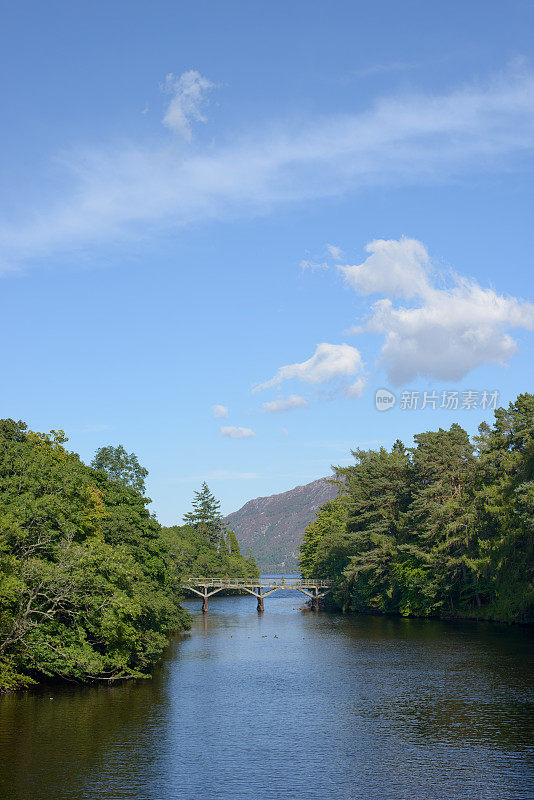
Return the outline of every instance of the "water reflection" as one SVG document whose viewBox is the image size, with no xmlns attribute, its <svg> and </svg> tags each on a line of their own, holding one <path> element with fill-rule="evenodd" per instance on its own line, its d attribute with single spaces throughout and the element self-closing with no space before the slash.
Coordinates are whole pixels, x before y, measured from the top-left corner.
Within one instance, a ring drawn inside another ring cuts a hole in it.
<svg viewBox="0 0 534 800">
<path fill-rule="evenodd" d="M 531 636 L 529 630 L 504 626 L 371 617 L 346 617 L 298 612 L 303 598 L 287 591 L 267 598 L 265 615 L 256 614 L 254 597 L 211 598 L 209 615 L 199 614 L 200 604 L 190 603 L 195 615 L 192 633 L 175 641 L 154 679 L 121 686 L 32 692 L 0 699 L 0 796 L 17 800 L 120 800 L 171 800 L 175 798 L 283 798 L 401 800 L 405 798 L 495 800 L 531 798 L 534 769 L 532 762 L 533 684 Z"/>
</svg>

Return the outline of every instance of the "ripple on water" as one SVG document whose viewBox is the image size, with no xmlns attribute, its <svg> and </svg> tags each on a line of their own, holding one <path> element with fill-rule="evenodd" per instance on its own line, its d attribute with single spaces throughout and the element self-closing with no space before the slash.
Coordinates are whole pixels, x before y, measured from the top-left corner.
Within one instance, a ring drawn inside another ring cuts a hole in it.
<svg viewBox="0 0 534 800">
<path fill-rule="evenodd" d="M 265 599 L 265 613 L 259 617 L 252 597 L 211 598 L 209 615 L 198 614 L 199 604 L 191 603 L 195 621 L 190 635 L 177 637 L 152 680 L 117 686 L 36 691 L 0 699 L 0 796 L 15 800 L 198 800 L 202 798 L 288 800 L 301 796 L 311 800 L 529 800 L 533 799 L 533 662 L 530 630 L 505 626 L 369 617 L 346 617 L 300 612 L 301 596 L 283 593 Z"/>
</svg>

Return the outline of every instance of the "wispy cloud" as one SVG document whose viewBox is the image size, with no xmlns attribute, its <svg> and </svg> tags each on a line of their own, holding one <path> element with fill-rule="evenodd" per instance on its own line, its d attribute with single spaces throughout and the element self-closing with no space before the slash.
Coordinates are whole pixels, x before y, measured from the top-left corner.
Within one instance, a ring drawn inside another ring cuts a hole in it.
<svg viewBox="0 0 534 800">
<path fill-rule="evenodd" d="M 345 392 L 346 396 L 352 398 L 357 399 L 361 397 L 365 388 L 367 382 L 365 378 L 361 377 L 356 380 L 353 384 L 349 385 L 345 388 Z"/>
<path fill-rule="evenodd" d="M 61 160 L 71 177 L 71 189 L 55 200 L 41 187 L 47 202 L 29 209 L 28 219 L 0 226 L 0 264 L 11 265 L 75 247 L 85 246 L 111 238 L 115 241 L 157 229 L 164 232 L 196 220 L 226 219 L 268 211 L 275 205 L 340 194 L 370 185 L 426 183 L 470 170 L 506 167 L 508 157 L 534 150 L 534 74 L 517 66 L 489 83 L 473 83 L 443 94 L 406 94 L 378 99 L 367 111 L 308 119 L 298 123 L 267 124 L 262 129 L 231 136 L 228 143 L 191 149 L 167 143 L 129 143 L 75 150 Z M 191 118 L 201 118 L 200 101 L 206 88 L 200 75 L 190 80 L 189 89 L 196 87 L 192 94 L 175 78 L 168 79 L 177 99 L 175 112 L 169 107 L 166 122 L 186 135 Z"/>
<path fill-rule="evenodd" d="M 300 265 L 302 270 L 321 270 L 330 268 L 328 262 L 320 262 L 309 259 L 301 259 Z"/>
<path fill-rule="evenodd" d="M 302 270 L 326 270 L 330 268 L 330 263 L 326 260 L 318 260 L 309 256 L 309 251 L 307 251 L 307 257 L 301 260 L 300 265 Z M 331 244 L 327 244 L 325 249 L 328 258 L 332 259 L 335 263 L 343 260 L 344 254 L 340 247 Z"/>
<path fill-rule="evenodd" d="M 290 410 L 306 407 L 308 404 L 307 400 L 303 397 L 292 393 L 289 397 L 281 397 L 274 400 L 265 402 L 262 404 L 263 410 L 269 413 L 279 413 Z"/>
<path fill-rule="evenodd" d="M 212 406 L 212 413 L 215 418 L 228 418 L 228 408 L 223 405 L 216 404 Z"/>
<path fill-rule="evenodd" d="M 337 261 L 341 260 L 345 256 L 341 248 L 335 245 L 327 244 L 327 250 L 329 254 L 333 259 Z"/>
<path fill-rule="evenodd" d="M 177 77 L 170 72 L 166 77 L 163 90 L 172 96 L 162 121 L 164 125 L 173 131 L 180 134 L 186 141 L 191 141 L 192 135 L 191 121 L 207 122 L 206 118 L 200 109 L 207 103 L 206 93 L 213 88 L 214 84 L 195 70 L 190 70 Z"/>
<path fill-rule="evenodd" d="M 221 436 L 226 437 L 237 439 L 250 438 L 256 436 L 255 432 L 251 429 L 246 427 L 226 426 L 221 426 Z"/>
</svg>

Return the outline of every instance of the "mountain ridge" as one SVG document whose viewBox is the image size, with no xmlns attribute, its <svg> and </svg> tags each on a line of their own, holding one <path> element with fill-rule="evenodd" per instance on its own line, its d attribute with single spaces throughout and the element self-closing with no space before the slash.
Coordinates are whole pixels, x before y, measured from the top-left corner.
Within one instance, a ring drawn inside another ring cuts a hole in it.
<svg viewBox="0 0 534 800">
<path fill-rule="evenodd" d="M 323 477 L 278 494 L 255 498 L 248 501 L 239 509 L 225 517 L 225 521 L 234 531 L 242 549 L 252 551 L 262 571 L 298 571 L 298 550 L 305 528 L 314 518 L 319 507 L 336 496 L 338 492 L 337 487 L 331 483 L 331 477 Z"/>
</svg>

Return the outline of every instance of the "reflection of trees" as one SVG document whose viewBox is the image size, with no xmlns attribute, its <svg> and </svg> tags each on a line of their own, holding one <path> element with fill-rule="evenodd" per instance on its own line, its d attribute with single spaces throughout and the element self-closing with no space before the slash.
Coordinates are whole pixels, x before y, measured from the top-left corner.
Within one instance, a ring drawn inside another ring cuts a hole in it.
<svg viewBox="0 0 534 800">
<path fill-rule="evenodd" d="M 165 663 L 150 681 L 128 682 L 107 687 L 103 685 L 79 688 L 54 688 L 0 697 L 0 736 L 2 755 L 0 766 L 0 796 L 14 800 L 83 800 L 94 797 L 83 788 L 97 783 L 99 773 L 106 771 L 106 790 L 112 793 L 108 796 L 122 797 L 125 786 L 134 784 L 136 772 L 145 782 L 157 759 L 158 738 L 154 734 L 170 709 L 165 676 L 167 668 Z"/>
<path fill-rule="evenodd" d="M 299 657 L 282 662 L 270 659 L 279 651 L 261 637 L 283 629 L 270 624 L 275 616 L 251 614 L 249 600 L 223 601 L 245 615 L 237 621 L 231 614 L 198 615 L 195 651 L 177 646 L 152 680 L 107 687 L 54 689 L 0 697 L 0 796 L 15 800 L 84 800 L 164 797 L 166 793 L 149 789 L 162 786 L 161 777 L 172 775 L 176 787 L 194 779 L 195 770 L 208 768 L 196 759 L 203 745 L 196 737 L 186 747 L 187 723 L 199 711 L 204 730 L 215 731 L 221 690 L 230 712 L 217 729 L 216 749 L 232 741 L 232 758 L 245 759 L 258 742 L 247 726 L 265 701 L 279 698 L 279 716 L 265 712 L 269 731 L 278 730 L 283 741 L 279 752 L 292 781 L 295 750 L 290 736 L 298 727 L 308 748 L 313 725 L 314 746 L 333 756 L 325 778 L 349 787 L 360 782 L 376 790 L 372 797 L 404 798 L 413 785 L 413 800 L 450 797 L 515 799 L 525 796 L 530 767 L 526 757 L 530 742 L 528 694 L 534 683 L 528 630 L 468 622 L 461 623 L 391 617 L 296 614 L 279 621 Z M 232 685 L 209 680 L 220 663 L 232 665 L 216 675 L 236 676 L 252 656 L 258 670 Z M 248 627 L 241 642 L 229 638 L 236 624 Z M 185 671 L 175 669 L 180 658 L 192 659 Z M 256 763 L 253 781 L 270 768 Z M 201 684 L 201 700 L 190 690 Z M 228 757 L 229 773 L 237 762 Z M 305 763 L 312 771 L 315 756 Z M 236 727 L 234 709 L 241 721 Z"/>
</svg>

